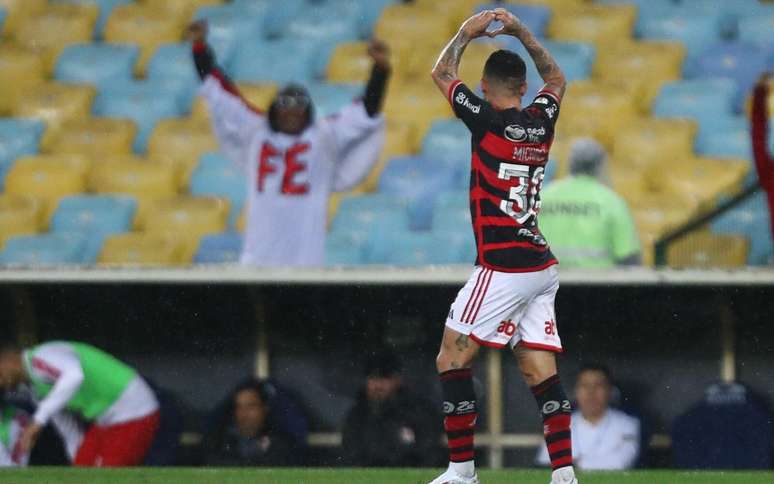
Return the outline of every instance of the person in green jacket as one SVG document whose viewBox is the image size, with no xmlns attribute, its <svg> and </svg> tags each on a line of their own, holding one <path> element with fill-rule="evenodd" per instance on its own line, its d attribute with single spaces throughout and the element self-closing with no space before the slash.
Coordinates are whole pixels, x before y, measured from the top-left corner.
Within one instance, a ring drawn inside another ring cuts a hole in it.
<svg viewBox="0 0 774 484">
<path fill-rule="evenodd" d="M 0 347 L 0 386 L 9 390 L 26 383 L 31 389 L 38 406 L 31 422 L 25 429 L 20 440 L 21 450 L 26 453 L 32 449 L 40 432 L 51 419 L 63 414 L 72 414 L 89 424 L 74 458 L 74 464 L 78 466 L 130 466 L 142 464 L 159 426 L 159 403 L 150 387 L 135 370 L 106 353 L 92 346 L 77 342 L 55 341 L 26 349 L 11 344 Z"/>
<path fill-rule="evenodd" d="M 606 184 L 606 164 L 607 156 L 603 147 L 593 139 L 583 138 L 572 144 L 569 160 L 571 173 L 568 178 L 551 183 L 541 193 L 540 227 L 547 240 L 551 240 L 551 248 L 564 267 L 595 268 L 609 268 L 620 265 L 635 265 L 640 263 L 641 257 L 640 244 L 633 219 L 626 202 Z"/>
</svg>

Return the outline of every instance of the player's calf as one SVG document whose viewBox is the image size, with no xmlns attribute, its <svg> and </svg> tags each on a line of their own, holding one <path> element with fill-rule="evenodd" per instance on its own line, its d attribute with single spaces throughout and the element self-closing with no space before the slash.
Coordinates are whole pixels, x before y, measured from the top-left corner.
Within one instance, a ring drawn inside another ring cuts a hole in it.
<svg viewBox="0 0 774 484">
<path fill-rule="evenodd" d="M 559 379 L 558 375 L 554 375 L 540 383 L 530 388 L 540 409 L 543 422 L 544 436 L 554 473 L 560 475 L 575 475 L 572 471 L 571 416 L 572 411 L 570 402 L 567 398 Z M 564 468 L 568 468 L 569 470 L 556 471 Z"/>
</svg>

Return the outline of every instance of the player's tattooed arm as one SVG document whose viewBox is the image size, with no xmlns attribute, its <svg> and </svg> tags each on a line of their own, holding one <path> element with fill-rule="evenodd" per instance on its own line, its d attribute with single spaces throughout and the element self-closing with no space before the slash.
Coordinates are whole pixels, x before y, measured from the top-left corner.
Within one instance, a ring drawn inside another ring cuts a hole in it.
<svg viewBox="0 0 774 484">
<path fill-rule="evenodd" d="M 488 34 L 492 37 L 502 34 L 512 35 L 519 39 L 533 60 L 540 75 L 551 92 L 562 98 L 566 88 L 566 79 L 561 69 L 551 54 L 516 16 L 504 9 L 500 8 L 494 10 L 495 20 L 500 21 L 504 26 Z"/>
<path fill-rule="evenodd" d="M 436 84 L 442 92 L 444 96 L 448 96 L 448 91 L 453 82 L 458 79 L 458 70 L 462 55 L 469 42 L 473 39 L 487 35 L 486 30 L 495 17 L 494 11 L 486 10 L 467 19 L 462 25 L 457 33 L 445 47 L 441 53 L 432 71 L 431 75 Z"/>
</svg>

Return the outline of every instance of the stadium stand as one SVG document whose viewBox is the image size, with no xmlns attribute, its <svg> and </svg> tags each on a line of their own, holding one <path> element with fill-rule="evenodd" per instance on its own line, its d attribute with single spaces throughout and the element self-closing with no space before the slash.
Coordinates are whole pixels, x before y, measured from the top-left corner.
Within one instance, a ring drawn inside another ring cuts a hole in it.
<svg viewBox="0 0 774 484">
<path fill-rule="evenodd" d="M 388 41 L 393 47 L 395 72 L 386 97 L 387 139 L 380 163 L 360 186 L 331 204 L 330 264 L 385 263 L 410 264 L 452 262 L 469 263 L 472 255 L 467 218 L 468 135 L 426 76 L 439 50 L 464 17 L 494 4 L 472 0 L 398 2 L 391 0 L 290 0 L 276 8 L 264 0 L 0 0 L 0 180 L 4 186 L 0 206 L 0 238 L 45 231 L 52 215 L 51 231 L 62 231 L 58 205 L 70 200 L 109 200 L 114 193 L 136 197 L 136 211 L 108 222 L 110 210 L 94 207 L 94 217 L 113 234 L 146 228 L 148 207 L 167 197 L 218 197 L 222 199 L 188 243 L 173 248 L 161 238 L 140 233 L 115 240 L 107 252 L 96 247 L 105 237 L 88 240 L 85 261 L 173 264 L 235 260 L 234 234 L 226 231 L 223 240 L 208 235 L 197 252 L 200 235 L 236 229 L 245 212 L 242 174 L 216 151 L 204 103 L 194 98 L 198 81 L 182 31 L 192 19 L 208 19 L 210 40 L 223 67 L 236 79 L 247 100 L 265 110 L 281 84 L 291 81 L 308 85 L 319 116 L 331 114 L 360 94 L 370 69 L 364 41 L 373 34 Z M 595 136 L 611 151 L 610 176 L 613 187 L 631 204 L 649 263 L 659 238 L 754 182 L 745 107 L 751 85 L 760 71 L 774 67 L 770 38 L 774 8 L 759 1 L 683 0 L 514 0 L 497 4 L 513 10 L 544 40 L 570 79 L 545 184 L 565 175 L 567 150 L 577 136 Z M 681 244 L 705 255 L 681 258 L 678 265 L 701 264 L 721 237 L 742 237 L 745 243 L 733 243 L 743 255 L 708 262 L 762 264 L 771 259 L 771 243 L 758 221 L 765 219 L 765 204 L 755 197 L 722 215 L 701 233 Z M 466 82 L 476 85 L 486 54 L 503 46 L 527 55 L 515 39 L 500 37 L 470 44 L 460 74 Z M 422 248 L 441 233 L 449 248 L 458 243 L 465 249 L 423 255 Z M 386 228 L 405 240 L 373 250 Z M 528 97 L 542 84 L 528 61 Z M 164 247 L 158 257 L 145 254 L 153 246 Z M 56 260 L 40 254 L 20 261 Z M 663 199 L 668 196 L 681 200 L 679 207 Z M 676 175 L 663 179 L 666 167 Z"/>
</svg>

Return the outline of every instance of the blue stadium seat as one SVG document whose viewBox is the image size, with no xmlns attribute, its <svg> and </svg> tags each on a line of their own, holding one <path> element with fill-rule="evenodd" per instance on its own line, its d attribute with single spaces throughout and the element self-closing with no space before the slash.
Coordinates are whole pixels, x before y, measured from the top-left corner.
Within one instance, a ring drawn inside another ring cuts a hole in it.
<svg viewBox="0 0 774 484">
<path fill-rule="evenodd" d="M 771 32 L 774 31 L 774 9 L 770 12 L 762 15 L 752 15 L 741 18 L 738 22 L 738 38 L 741 42 L 745 42 L 755 44 L 761 47 L 771 47 Z"/>
<path fill-rule="evenodd" d="M 203 170 L 219 169 L 233 165 L 233 162 L 223 154 L 219 152 L 211 152 L 203 154 L 199 159 L 199 162 L 196 168 Z"/>
<path fill-rule="evenodd" d="M 721 157 L 738 158 L 751 160 L 752 154 L 749 128 L 749 124 L 746 118 L 742 116 L 728 117 L 714 117 L 706 119 L 701 123 L 696 142 L 696 150 L 699 154 L 710 157 Z M 755 173 L 752 169 L 750 176 L 755 178 Z"/>
<path fill-rule="evenodd" d="M 736 42 L 718 43 L 708 46 L 696 59 L 692 68 L 696 78 L 719 77 L 726 77 L 734 80 L 737 84 L 737 90 L 734 101 L 734 106 L 737 112 L 741 112 L 746 97 L 752 88 L 761 72 L 766 70 L 768 52 L 751 44 Z"/>
<path fill-rule="evenodd" d="M 642 38 L 679 41 L 685 44 L 689 57 L 694 57 L 703 50 L 706 45 L 715 42 L 720 39 L 721 14 L 717 12 L 700 15 L 688 12 L 679 12 L 669 14 L 649 16 L 643 16 L 639 26 L 639 33 Z"/>
<path fill-rule="evenodd" d="M 268 38 L 277 38 L 282 36 L 289 22 L 295 17 L 307 13 L 308 4 L 306 0 L 284 0 L 281 2 L 268 2 L 264 0 L 236 0 L 234 4 L 238 6 L 251 5 L 247 8 L 257 9 L 262 13 L 263 19 L 262 34 Z M 260 3 L 271 5 L 271 8 L 261 7 Z"/>
<path fill-rule="evenodd" d="M 137 203 L 133 197 L 101 195 L 79 195 L 66 197 L 60 200 L 51 222 L 51 231 L 55 233 L 76 233 L 88 234 L 84 249 L 84 261 L 92 262 L 96 261 L 105 239 L 110 235 L 131 231 Z"/>
<path fill-rule="evenodd" d="M 0 187 L 2 186 L 6 175 L 16 158 L 27 155 L 32 155 L 38 153 L 40 140 L 45 129 L 45 125 L 42 121 L 38 120 L 18 118 L 0 118 Z"/>
<path fill-rule="evenodd" d="M 193 87 L 198 86 L 199 82 L 199 78 L 191 56 L 191 47 L 185 43 L 177 43 L 175 44 L 166 44 L 159 47 L 150 60 L 147 71 L 147 78 L 154 80 L 176 80 Z"/>
<path fill-rule="evenodd" d="M 539 37 L 544 37 L 546 28 L 551 16 L 551 11 L 548 6 L 536 5 L 524 5 L 496 3 L 485 3 L 475 7 L 474 12 L 477 13 L 486 10 L 491 10 L 497 8 L 504 8 L 513 13 L 527 26 L 532 33 Z M 489 27 L 491 31 L 501 26 L 500 22 L 496 22 Z"/>
<path fill-rule="evenodd" d="M 469 181 L 471 150 L 471 133 L 461 121 L 454 119 L 435 120 L 423 141 L 421 153 L 423 157 L 444 162 L 455 175 L 454 188 L 465 188 L 469 186 Z"/>
<path fill-rule="evenodd" d="M 5 9 L 6 8 L 0 7 L 0 34 L 2 34 L 4 23 L 7 13 Z"/>
<path fill-rule="evenodd" d="M 432 232 L 437 241 L 439 246 L 444 246 L 447 253 L 447 263 L 468 264 L 472 264 L 475 262 L 477 255 L 475 240 L 472 229 L 468 223 L 464 230 L 455 229 L 451 231 L 433 230 Z"/>
<path fill-rule="evenodd" d="M 85 259 L 85 250 L 86 239 L 82 234 L 70 233 L 51 233 L 42 235 L 13 237 L 7 241 L 4 248 L 0 253 L 0 265 L 46 265 L 79 264 L 91 262 Z"/>
<path fill-rule="evenodd" d="M 197 252 L 194 257 L 194 262 L 202 264 L 225 263 L 237 263 L 241 254 L 243 242 L 243 236 L 235 232 L 224 232 L 224 233 L 208 235 L 202 238 Z"/>
<path fill-rule="evenodd" d="M 414 230 L 422 230 L 429 229 L 432 221 L 432 212 L 437 194 L 455 187 L 457 177 L 454 169 L 443 160 L 414 156 L 394 158 L 390 160 L 381 175 L 379 181 L 379 189 L 381 193 L 398 195 L 409 200 L 409 208 L 410 228 Z"/>
<path fill-rule="evenodd" d="M 349 265 L 356 265 L 365 263 L 367 259 L 367 249 L 370 237 L 368 231 L 340 231 L 332 231 L 326 238 L 326 265 L 332 266 Z"/>
<path fill-rule="evenodd" d="M 99 9 L 99 16 L 94 31 L 94 39 L 101 39 L 103 34 L 105 25 L 114 8 L 118 6 L 132 3 L 136 0 L 52 0 L 55 2 L 62 3 L 83 4 L 87 5 L 94 4 L 98 5 Z"/>
<path fill-rule="evenodd" d="M 546 40 L 543 44 L 552 54 L 569 81 L 588 79 L 591 75 L 593 64 L 596 57 L 596 48 L 591 44 L 580 42 L 567 42 Z M 530 56 L 519 40 L 510 36 L 496 37 L 497 42 L 503 44 L 507 49 L 515 51 L 527 61 L 528 75 L 528 91 L 526 99 L 531 99 L 543 83 L 534 67 L 534 63 L 530 61 Z"/>
<path fill-rule="evenodd" d="M 315 46 L 314 53 L 310 60 L 312 64 L 312 74 L 316 77 L 322 77 L 327 66 L 331 55 L 336 45 L 343 42 L 358 40 L 360 32 L 358 24 L 360 17 L 359 13 L 360 5 L 356 2 L 345 3 L 341 2 L 336 3 L 318 2 L 307 5 L 303 14 L 297 15 L 290 19 L 283 31 L 283 35 Z"/>
<path fill-rule="evenodd" d="M 99 43 L 68 45 L 58 59 L 54 75 L 57 80 L 79 83 L 87 83 L 100 87 L 118 80 L 130 80 L 133 76 L 133 70 L 139 56 L 139 49 L 136 45 Z"/>
<path fill-rule="evenodd" d="M 382 231 L 387 232 L 395 230 L 407 230 L 409 223 L 407 208 L 408 202 L 404 199 L 395 195 L 381 194 L 371 194 L 348 197 L 341 200 L 336 215 L 333 220 L 331 231 L 354 232 L 366 231 L 375 236 Z"/>
<path fill-rule="evenodd" d="M 438 264 L 448 264 L 461 262 L 461 247 L 448 238 L 429 232 L 394 231 L 379 239 L 374 241 L 372 250 L 369 256 L 369 262 L 375 264 L 385 264 L 403 266 L 416 266 Z"/>
<path fill-rule="evenodd" d="M 214 6 L 204 6 L 198 9 L 193 18 L 198 19 L 206 19 L 208 24 L 208 43 L 212 46 L 219 64 L 223 69 L 230 70 L 233 57 L 242 40 L 260 35 L 266 10 L 257 7 L 258 3 L 254 3 L 254 8 L 245 8 L 238 3 L 234 3 Z M 263 2 L 266 6 L 269 2 Z M 189 53 L 189 64 L 190 62 L 190 50 Z"/>
<path fill-rule="evenodd" d="M 747 263 L 751 265 L 762 265 L 773 262 L 774 254 L 773 250 L 774 244 L 771 237 L 770 221 L 765 193 L 761 191 L 735 208 L 717 218 L 712 224 L 712 230 L 717 233 L 724 234 L 742 234 L 748 237 L 751 243 Z"/>
<path fill-rule="evenodd" d="M 190 95 L 177 81 L 148 79 L 144 81 L 134 81 L 116 82 L 102 88 L 94 104 L 93 113 L 98 116 L 131 118 L 138 126 L 139 131 L 134 143 L 134 150 L 140 154 L 146 150 L 148 139 L 158 121 L 163 118 L 180 116 L 186 113 L 190 104 Z"/>
<path fill-rule="evenodd" d="M 347 105 L 351 104 L 353 100 L 363 95 L 364 87 L 358 84 L 338 84 L 319 82 L 306 84 L 314 103 L 315 111 L 316 116 L 325 116 L 333 114 L 337 112 Z"/>
<path fill-rule="evenodd" d="M 244 174 L 236 164 L 230 163 L 214 166 L 204 166 L 200 164 L 193 173 L 190 182 L 190 192 L 194 195 L 208 195 L 226 198 L 230 201 L 230 226 L 234 227 L 245 202 L 246 188 Z"/>
<path fill-rule="evenodd" d="M 432 228 L 433 232 L 446 233 L 454 232 L 463 233 L 471 231 L 471 222 L 469 196 L 468 192 L 460 190 L 445 192 L 438 195 L 434 208 Z"/>
<path fill-rule="evenodd" d="M 238 81 L 272 81 L 280 83 L 294 82 L 303 84 L 311 80 L 313 71 L 312 54 L 317 47 L 312 44 L 291 38 L 268 41 L 262 41 L 257 38 L 253 38 L 239 49 L 234 58 L 232 70 L 234 79 Z"/>
<path fill-rule="evenodd" d="M 700 123 L 730 116 L 733 110 L 733 104 L 736 93 L 736 85 L 732 80 L 723 78 L 715 79 L 711 78 L 671 82 L 663 85 L 659 94 L 654 103 L 653 114 L 662 117 L 683 117 L 694 118 Z"/>
</svg>

